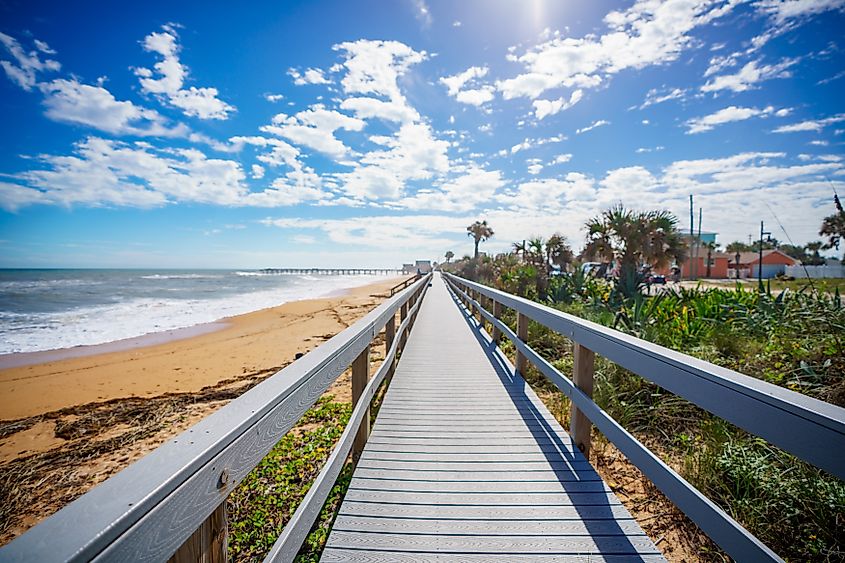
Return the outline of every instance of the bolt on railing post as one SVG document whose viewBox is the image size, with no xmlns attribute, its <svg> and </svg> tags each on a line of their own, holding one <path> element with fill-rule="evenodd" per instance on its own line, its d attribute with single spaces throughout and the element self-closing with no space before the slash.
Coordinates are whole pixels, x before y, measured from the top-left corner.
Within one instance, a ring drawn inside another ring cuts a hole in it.
<svg viewBox="0 0 845 563">
<path fill-rule="evenodd" d="M 228 561 L 227 552 L 228 536 L 226 508 L 225 499 L 200 526 L 177 550 L 168 560 L 168 563 L 224 563 Z"/>
<path fill-rule="evenodd" d="M 493 301 L 493 314 L 496 319 L 500 320 L 503 311 L 503 307 L 501 303 L 497 301 Z M 494 342 L 498 345 L 501 341 L 502 333 L 498 327 L 494 326 L 493 331 L 492 337 Z"/>
<path fill-rule="evenodd" d="M 528 332 L 529 318 L 522 313 L 518 313 L 517 324 L 517 336 L 522 342 L 527 342 L 528 336 Z M 523 375 L 525 374 L 528 366 L 528 360 L 526 356 L 519 351 L 516 351 L 516 370 Z"/>
<path fill-rule="evenodd" d="M 589 397 L 593 397 L 594 379 L 594 369 L 595 355 L 593 351 L 575 342 L 573 348 L 574 365 L 573 370 L 573 383 Z M 579 410 L 573 401 L 570 412 L 570 433 L 578 449 L 589 459 L 591 440 L 591 432 L 592 424 L 585 414 Z"/>
<path fill-rule="evenodd" d="M 368 382 L 370 361 L 369 355 L 370 351 L 369 344 L 352 363 L 352 396 L 353 408 L 360 400 Z M 354 462 L 357 463 L 366 443 L 370 430 L 370 411 L 368 407 L 362 420 L 352 448 L 352 457 Z"/>
</svg>

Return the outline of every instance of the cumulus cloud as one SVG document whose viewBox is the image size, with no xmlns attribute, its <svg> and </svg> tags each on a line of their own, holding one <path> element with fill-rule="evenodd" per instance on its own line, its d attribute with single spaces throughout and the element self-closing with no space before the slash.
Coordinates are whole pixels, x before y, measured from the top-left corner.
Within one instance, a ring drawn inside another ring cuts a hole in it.
<svg viewBox="0 0 845 563">
<path fill-rule="evenodd" d="M 741 92 L 752 89 L 758 82 L 776 78 L 786 78 L 792 75 L 788 69 L 797 63 L 799 59 L 786 59 L 774 65 L 760 65 L 758 61 L 752 61 L 746 64 L 736 74 L 718 76 L 701 87 L 703 92 L 716 92 L 722 90 L 730 90 L 734 92 Z"/>
<path fill-rule="evenodd" d="M 329 84 L 332 82 L 326 78 L 323 71 L 317 68 L 309 68 L 302 72 L 293 68 L 289 68 L 288 73 L 294 80 L 294 85 L 319 84 Z"/>
<path fill-rule="evenodd" d="M 343 100 L 340 105 L 341 109 L 354 113 L 357 118 L 362 119 L 378 118 L 388 122 L 407 123 L 414 122 L 420 118 L 419 113 L 406 103 L 394 100 L 384 101 L 376 98 L 366 97 L 352 97 Z"/>
<path fill-rule="evenodd" d="M 340 173 L 335 176 L 341 184 L 343 191 L 350 197 L 361 200 L 395 199 L 402 196 L 407 181 L 429 179 L 438 174 L 443 174 L 448 171 L 449 165 L 448 152 L 449 143 L 435 138 L 429 125 L 421 123 L 409 123 L 401 126 L 394 136 L 380 139 L 385 149 L 372 151 L 362 156 L 354 170 L 348 173 Z"/>
<path fill-rule="evenodd" d="M 40 88 L 44 95 L 45 114 L 48 118 L 62 122 L 87 126 L 116 135 L 156 136 L 171 137 L 188 137 L 189 129 L 183 125 L 169 126 L 165 118 L 156 111 L 138 106 L 129 101 L 119 101 L 105 87 L 83 84 L 74 79 L 57 79 L 47 83 L 41 83 Z"/>
<path fill-rule="evenodd" d="M 342 65 L 348 70 L 341 82 L 346 94 L 370 94 L 384 96 L 395 101 L 405 101 L 398 85 L 398 78 L 407 72 L 410 67 L 427 59 L 429 55 L 424 51 L 418 52 L 398 41 L 375 41 L 362 39 L 352 42 L 345 42 L 333 46 L 334 50 L 342 52 L 345 59 Z"/>
<path fill-rule="evenodd" d="M 479 83 L 479 80 L 487 75 L 489 71 L 488 67 L 473 66 L 458 74 L 439 78 L 439 82 L 447 87 L 448 94 L 453 97 L 459 102 L 471 105 L 479 106 L 493 99 L 495 90 L 491 85 Z M 474 84 L 469 88 L 464 87 L 469 84 Z"/>
<path fill-rule="evenodd" d="M 321 105 L 315 105 L 307 110 L 299 112 L 294 116 L 281 113 L 273 117 L 271 125 L 261 126 L 261 131 L 286 138 L 294 143 L 311 148 L 334 158 L 339 159 L 348 154 L 349 148 L 333 134 L 338 130 L 361 131 L 365 125 L 364 121 L 341 113 L 334 110 L 329 110 Z"/>
<path fill-rule="evenodd" d="M 76 145 L 75 155 L 69 156 L 42 155 L 37 158 L 44 167 L 19 174 L 22 183 L 17 189 L 47 202 L 64 205 L 152 207 L 179 201 L 228 205 L 237 204 L 248 190 L 243 183 L 244 175 L 239 164 L 229 160 L 210 159 L 198 150 L 190 149 L 157 150 L 145 143 L 125 143 L 90 136 Z M 0 205 L 7 209 L 13 208 L 15 202 L 10 202 L 5 193 L 0 197 Z"/>
<path fill-rule="evenodd" d="M 535 109 L 535 116 L 539 120 L 551 115 L 554 115 L 562 111 L 570 108 L 579 102 L 583 96 L 583 91 L 579 89 L 574 91 L 568 100 L 562 97 L 555 100 L 533 100 L 533 106 Z"/>
<path fill-rule="evenodd" d="M 638 69 L 675 61 L 682 51 L 692 43 L 691 31 L 697 27 L 718 18 L 731 8 L 733 4 L 720 2 L 690 2 L 686 0 L 670 0 L 660 3 L 649 0 L 638 0 L 633 6 L 623 12 L 615 11 L 608 13 L 604 20 L 610 30 L 603 35 L 580 38 L 562 37 L 556 32 L 553 38 L 538 45 L 519 56 L 512 55 L 512 59 L 523 64 L 527 72 L 512 78 L 496 82 L 505 99 L 520 97 L 536 98 L 549 89 L 561 87 L 574 88 L 595 88 L 612 75 L 627 69 Z"/>
<path fill-rule="evenodd" d="M 161 60 L 154 65 L 153 70 L 141 67 L 135 69 L 143 92 L 154 95 L 158 99 L 183 111 L 185 115 L 202 119 L 226 120 L 235 108 L 220 99 L 218 89 L 211 87 L 183 87 L 189 71 L 181 62 L 179 57 L 180 47 L 175 26 L 171 24 L 165 24 L 160 32 L 154 32 L 146 36 L 142 44 L 145 51 L 161 55 Z"/>
<path fill-rule="evenodd" d="M 153 207 L 176 203 L 193 203 L 232 206 L 251 206 L 274 207 L 332 199 L 332 194 L 322 189 L 321 180 L 311 169 L 296 164 L 285 174 L 274 179 L 267 188 L 260 191 L 250 191 L 240 161 L 210 158 L 198 149 L 157 148 L 145 142 L 130 143 L 93 137 L 89 137 L 76 144 L 73 155 L 38 155 L 40 167 L 15 175 L 16 182 L 0 183 L 0 207 L 12 212 L 31 204 L 78 205 L 90 207 L 114 206 Z M 251 171 L 253 179 L 262 180 L 266 170 L 259 165 L 253 165 Z M 236 138 L 236 143 L 261 145 L 259 138 Z"/>
<path fill-rule="evenodd" d="M 37 49 L 27 52 L 15 38 L 0 32 L 0 41 L 13 60 L 4 59 L 0 61 L 0 65 L 4 70 L 8 78 L 25 90 L 32 90 L 38 81 L 38 74 L 47 71 L 59 71 L 61 67 L 60 62 L 50 59 L 42 59 L 39 53 L 53 55 L 57 53 L 41 40 L 33 39 Z"/>
</svg>

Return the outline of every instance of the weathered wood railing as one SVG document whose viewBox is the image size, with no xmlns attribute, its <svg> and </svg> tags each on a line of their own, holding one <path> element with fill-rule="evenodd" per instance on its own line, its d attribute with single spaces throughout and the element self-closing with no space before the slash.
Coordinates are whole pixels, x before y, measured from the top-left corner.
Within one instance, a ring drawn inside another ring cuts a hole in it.
<svg viewBox="0 0 845 563">
<path fill-rule="evenodd" d="M 449 274 L 444 275 L 452 291 L 483 326 L 485 321 L 493 326 L 492 340 L 498 343 L 504 334 L 516 347 L 516 368 L 523 373 L 529 361 L 571 400 L 571 434 L 576 445 L 585 453 L 589 452 L 591 424 L 595 426 L 671 500 L 715 542 L 737 561 L 781 560 L 777 555 L 667 465 L 592 401 L 593 365 L 595 353 L 757 436 L 843 479 L 845 475 L 845 409 L 806 396 L 662 347 L 519 297 Z M 572 381 L 526 344 L 530 319 L 572 340 L 575 361 Z M 504 306 L 517 313 L 517 333 L 500 320 Z"/>
<path fill-rule="evenodd" d="M 352 440 L 364 421 L 369 422 L 369 404 L 379 384 L 390 373 L 427 288 L 430 274 L 391 298 L 344 331 L 95 488 L 4 547 L 0 549 L 1 561 L 161 561 L 169 559 L 201 561 L 225 560 L 225 511 L 226 497 L 342 373 L 352 364 L 356 405 L 346 430 L 323 470 L 271 553 L 270 559 L 292 560 L 319 512 L 352 446 Z M 386 358 L 373 379 L 367 384 L 370 345 L 380 330 L 385 329 Z M 397 311 L 402 319 L 398 330 L 394 324 Z M 219 553 L 209 554 L 209 544 L 213 544 Z M 360 440 L 354 447 L 363 448 Z"/>
</svg>

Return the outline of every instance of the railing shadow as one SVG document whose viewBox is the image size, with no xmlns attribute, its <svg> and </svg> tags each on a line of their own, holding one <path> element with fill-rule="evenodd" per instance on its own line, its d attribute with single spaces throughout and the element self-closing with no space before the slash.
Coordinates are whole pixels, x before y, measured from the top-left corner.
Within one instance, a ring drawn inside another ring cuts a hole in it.
<svg viewBox="0 0 845 563">
<path fill-rule="evenodd" d="M 583 455 L 574 445 L 568 435 L 558 423 L 551 424 L 538 407 L 533 397 L 527 391 L 528 385 L 485 330 L 453 292 L 448 292 L 481 347 L 508 395 L 514 403 L 527 428 L 538 445 L 547 442 L 554 445 L 553 449 L 540 448 L 549 463 L 563 490 L 572 499 L 583 493 L 573 489 L 571 482 L 603 481 Z M 608 490 L 604 495 L 608 499 L 600 503 L 579 503 L 573 500 L 573 505 L 600 553 L 606 554 L 604 547 L 612 549 L 612 555 L 628 555 L 635 560 L 642 559 L 636 547 L 632 544 L 627 534 L 618 524 L 618 513 L 614 513 L 613 505 L 608 502 L 613 493 Z M 617 525 L 608 528 L 608 520 Z M 600 528 L 596 523 L 601 520 Z M 586 493 L 596 495 L 601 493 Z"/>
</svg>

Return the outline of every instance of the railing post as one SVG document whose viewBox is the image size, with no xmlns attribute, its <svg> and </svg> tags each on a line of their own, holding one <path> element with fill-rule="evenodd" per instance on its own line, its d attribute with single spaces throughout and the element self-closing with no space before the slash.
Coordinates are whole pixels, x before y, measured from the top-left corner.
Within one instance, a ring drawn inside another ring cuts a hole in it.
<svg viewBox="0 0 845 563">
<path fill-rule="evenodd" d="M 496 319 L 500 320 L 503 311 L 503 307 L 501 303 L 497 301 L 493 301 L 493 314 Z M 502 333 L 500 329 L 494 325 L 492 337 L 494 342 L 498 345 L 501 341 Z"/>
<path fill-rule="evenodd" d="M 395 320 L 395 309 L 393 314 L 385 325 L 385 354 L 388 353 L 395 339 L 395 331 L 396 327 Z"/>
<path fill-rule="evenodd" d="M 518 313 L 517 322 L 517 336 L 522 342 L 527 342 L 528 336 L 528 332 L 529 318 L 522 313 Z M 523 375 L 525 374 L 528 366 L 528 361 L 527 357 L 517 350 L 516 355 L 516 370 Z"/>
<path fill-rule="evenodd" d="M 369 358 L 370 346 L 368 345 L 352 363 L 352 391 L 353 407 L 358 404 L 369 380 L 369 368 L 370 362 Z M 370 410 L 368 408 L 364 416 L 355 439 L 352 450 L 352 457 L 354 462 L 357 463 L 366 443 L 370 430 Z"/>
<path fill-rule="evenodd" d="M 227 551 L 228 536 L 227 527 L 226 502 L 225 499 L 215 510 L 170 558 L 167 563 L 224 563 L 228 562 Z"/>
<path fill-rule="evenodd" d="M 578 343 L 574 343 L 573 348 L 574 365 L 573 372 L 573 383 L 589 397 L 593 397 L 594 379 L 594 365 L 595 355 L 593 351 Z M 571 405 L 570 418 L 570 433 L 578 449 L 589 459 L 591 440 L 591 431 L 592 425 L 589 419 L 576 406 L 573 401 Z"/>
</svg>

